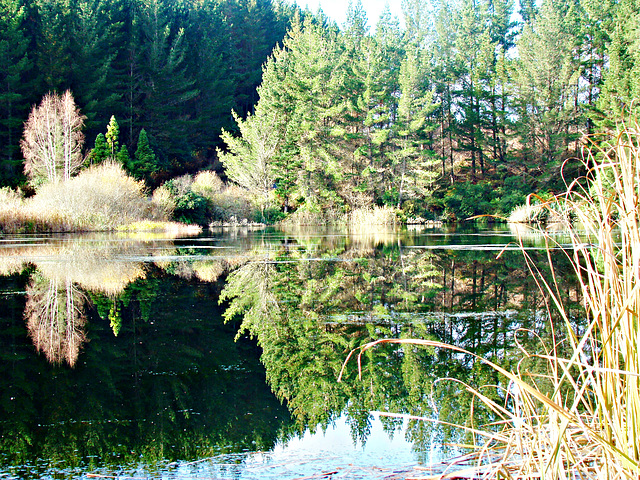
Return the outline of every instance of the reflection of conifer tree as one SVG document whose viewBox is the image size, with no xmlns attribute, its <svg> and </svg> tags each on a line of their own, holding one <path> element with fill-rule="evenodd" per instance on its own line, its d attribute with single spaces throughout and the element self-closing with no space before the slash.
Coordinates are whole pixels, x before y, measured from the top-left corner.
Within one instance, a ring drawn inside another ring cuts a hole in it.
<svg viewBox="0 0 640 480">
<path fill-rule="evenodd" d="M 273 321 L 272 327 L 279 316 L 277 300 L 271 291 L 270 283 L 275 279 L 276 272 L 273 264 L 264 262 L 252 262 L 231 273 L 228 278 L 226 286 L 220 296 L 220 301 L 232 300 L 225 313 L 225 318 L 230 321 L 235 315 L 244 314 L 241 332 L 246 329 L 253 335 L 259 335 L 259 331 L 265 327 L 265 318 Z"/>
<path fill-rule="evenodd" d="M 84 311 L 85 298 L 83 294 L 71 280 L 61 281 L 48 279 L 36 274 L 27 289 L 27 300 L 25 312 L 29 333 L 37 350 L 43 352 L 49 361 L 60 364 L 64 359 L 71 367 L 75 365 L 82 343 L 87 339 L 83 328 L 86 322 Z"/>
</svg>

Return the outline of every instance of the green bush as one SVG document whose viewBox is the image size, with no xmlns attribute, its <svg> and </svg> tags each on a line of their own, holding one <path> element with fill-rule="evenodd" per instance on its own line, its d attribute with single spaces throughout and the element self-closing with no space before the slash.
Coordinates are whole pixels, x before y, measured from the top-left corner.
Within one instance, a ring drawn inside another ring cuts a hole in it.
<svg viewBox="0 0 640 480">
<path fill-rule="evenodd" d="M 456 184 L 447 191 L 442 200 L 445 209 L 445 213 L 448 217 L 458 220 L 480 215 L 494 215 L 500 217 L 507 217 L 513 209 L 526 201 L 528 187 L 522 183 L 520 177 L 508 177 L 501 185 L 494 182 L 486 181 L 474 184 L 469 182 Z"/>
<path fill-rule="evenodd" d="M 173 213 L 175 219 L 180 222 L 190 224 L 207 225 L 211 216 L 211 204 L 210 200 L 192 191 L 189 191 L 179 196 L 175 200 L 175 207 Z"/>
<path fill-rule="evenodd" d="M 465 182 L 454 186 L 445 197 L 444 201 L 447 214 L 451 215 L 458 220 L 465 219 L 473 216 L 491 213 L 491 199 L 493 195 L 493 190 L 490 184 L 486 183 L 480 183 L 474 184 L 469 182 Z"/>
</svg>

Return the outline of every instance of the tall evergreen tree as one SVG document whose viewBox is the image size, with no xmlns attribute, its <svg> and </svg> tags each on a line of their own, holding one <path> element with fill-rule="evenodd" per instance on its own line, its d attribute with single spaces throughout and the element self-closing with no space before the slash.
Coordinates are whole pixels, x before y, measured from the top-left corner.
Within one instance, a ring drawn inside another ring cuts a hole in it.
<svg viewBox="0 0 640 480">
<path fill-rule="evenodd" d="M 387 154 L 390 148 L 389 140 L 392 127 L 396 120 L 398 109 L 399 76 L 402 60 L 405 53 L 402 31 L 397 18 L 392 17 L 389 9 L 385 8 L 377 24 L 375 35 L 372 41 L 368 61 L 369 67 L 363 97 L 367 111 L 367 115 L 364 122 L 367 144 L 368 165 L 365 172 L 369 181 L 377 203 L 394 200 L 390 198 L 385 200 L 389 188 L 388 159 Z"/>
<path fill-rule="evenodd" d="M 586 105 L 589 115 L 587 119 L 587 133 L 592 133 L 595 127 L 593 119 L 602 119 L 601 114 L 598 110 L 598 105 L 604 81 L 604 75 L 607 69 L 607 64 L 611 65 L 616 63 L 607 51 L 611 43 L 612 35 L 615 29 L 615 10 L 617 5 L 624 4 L 613 0 L 581 0 L 580 5 L 584 12 L 582 24 L 581 47 L 580 45 L 583 78 L 586 83 Z"/>
<path fill-rule="evenodd" d="M 456 125 L 456 132 L 458 136 L 458 149 L 468 156 L 471 170 L 471 179 L 475 182 L 480 172 L 484 177 L 483 135 L 481 127 L 481 107 L 482 87 L 480 83 L 481 69 L 480 59 L 483 40 L 486 41 L 486 12 L 483 4 L 474 0 L 463 0 L 460 8 L 456 13 L 457 28 L 456 43 L 457 78 L 455 91 L 458 121 Z"/>
<path fill-rule="evenodd" d="M 612 23 L 604 23 L 613 27 L 609 29 L 611 35 L 607 50 L 609 67 L 604 74 L 604 84 L 602 88 L 602 94 L 597 104 L 603 116 L 598 120 L 609 128 L 618 119 L 630 115 L 638 115 L 640 108 L 635 101 L 640 95 L 640 81 L 638 75 L 640 71 L 640 42 L 636 36 L 640 25 L 640 4 L 634 0 L 624 0 L 617 3 L 615 10 L 611 13 Z"/>
<path fill-rule="evenodd" d="M 36 25 L 34 59 L 40 85 L 38 89 L 45 92 L 50 91 L 59 91 L 70 86 L 71 60 L 71 31 L 70 24 L 72 16 L 70 0 L 36 0 L 33 4 L 32 11 Z"/>
<path fill-rule="evenodd" d="M 105 137 L 104 133 L 99 133 L 96 137 L 93 149 L 89 153 L 87 160 L 90 165 L 100 164 L 106 160 L 111 156 L 110 150 Z"/>
<path fill-rule="evenodd" d="M 122 18 L 123 2 L 119 0 L 76 0 L 73 4 L 73 14 L 70 19 L 70 40 L 71 82 L 77 101 L 87 117 L 86 127 L 88 136 L 96 135 L 108 119 L 111 112 L 119 111 L 119 104 L 122 100 L 117 83 L 121 79 L 114 70 L 114 61 L 120 49 L 127 43 L 124 35 Z"/>
<path fill-rule="evenodd" d="M 442 162 L 442 171 L 443 177 L 448 176 L 449 183 L 454 183 L 454 150 L 455 108 L 454 88 L 459 70 L 455 55 L 455 47 L 457 40 L 457 32 L 453 24 L 453 13 L 448 1 L 442 1 L 438 4 L 434 24 L 434 40 L 431 46 L 431 66 L 434 76 L 438 80 L 435 89 L 440 104 L 439 149 Z"/>
<path fill-rule="evenodd" d="M 142 53 L 140 69 L 141 77 L 141 87 L 140 126 L 146 128 L 158 142 L 167 159 L 174 162 L 174 174 L 184 171 L 179 162 L 187 160 L 191 157 L 192 151 L 188 134 L 193 122 L 192 113 L 187 110 L 188 102 L 199 94 L 194 87 L 195 79 L 186 69 L 185 29 L 173 24 L 173 12 L 169 4 L 159 0 L 151 0 L 141 5 L 138 14 L 139 26 L 144 47 Z"/>
<path fill-rule="evenodd" d="M 109 148 L 110 156 L 113 158 L 115 158 L 118 151 L 120 145 L 119 140 L 120 131 L 118 123 L 114 115 L 112 115 L 108 124 L 106 133 L 105 138 Z"/>
<path fill-rule="evenodd" d="M 558 177 L 560 161 L 567 157 L 575 146 L 570 142 L 577 138 L 581 112 L 579 108 L 579 90 L 580 64 L 577 46 L 578 37 L 575 6 L 552 0 L 546 0 L 532 24 L 526 25 L 518 43 L 519 60 L 515 66 L 514 74 L 518 99 L 519 129 L 521 140 L 524 146 L 525 168 L 538 168 L 545 172 L 553 172 Z"/>
<path fill-rule="evenodd" d="M 215 148 L 220 145 L 220 140 L 216 134 L 223 129 L 233 129 L 232 117 L 229 113 L 234 105 L 234 84 L 231 59 L 229 33 L 225 27 L 225 20 L 221 3 L 213 0 L 194 3 L 185 33 L 185 37 L 189 54 L 186 58 L 187 67 L 194 77 L 194 88 L 199 93 L 187 102 L 186 109 L 193 112 L 193 126 L 189 129 L 195 154 L 201 162 L 214 156 Z M 261 60 L 266 60 L 266 54 Z"/>
<path fill-rule="evenodd" d="M 135 153 L 133 159 L 131 159 L 127 165 L 128 170 L 135 178 L 150 181 L 152 176 L 158 169 L 157 158 L 151 147 L 146 130 L 142 129 L 140 132 Z"/>
<path fill-rule="evenodd" d="M 250 114 L 243 121 L 234 111 L 234 116 L 241 134 L 239 138 L 234 137 L 224 130 L 222 137 L 227 146 L 228 152 L 220 152 L 220 159 L 224 166 L 227 177 L 239 185 L 245 188 L 259 199 L 263 213 L 268 201 L 268 196 L 272 189 L 277 175 L 274 169 L 274 160 L 280 140 L 278 136 L 278 131 L 273 128 L 275 121 L 270 117 L 276 113 L 263 111 L 262 105 L 259 104 L 254 116 Z"/>
<path fill-rule="evenodd" d="M 27 54 L 28 40 L 24 33 L 25 9 L 18 0 L 1 0 L 0 5 L 0 185 L 15 184 L 20 180 L 21 172 L 19 150 L 19 141 L 23 124 L 28 112 L 27 92 L 29 87 L 27 80 L 29 69 L 31 65 Z"/>
<path fill-rule="evenodd" d="M 393 126 L 393 136 L 391 140 L 394 147 L 389 154 L 392 160 L 391 165 L 391 183 L 397 193 L 397 208 L 401 207 L 404 200 L 418 194 L 425 196 L 429 190 L 433 190 L 434 181 L 437 176 L 436 166 L 438 162 L 432 150 L 428 146 L 429 140 L 428 133 L 434 128 L 429 121 L 429 117 L 439 106 L 433 103 L 433 95 L 431 91 L 425 91 L 421 69 L 416 54 L 409 51 L 401 66 L 399 81 L 400 85 L 400 96 L 397 119 Z"/>
</svg>

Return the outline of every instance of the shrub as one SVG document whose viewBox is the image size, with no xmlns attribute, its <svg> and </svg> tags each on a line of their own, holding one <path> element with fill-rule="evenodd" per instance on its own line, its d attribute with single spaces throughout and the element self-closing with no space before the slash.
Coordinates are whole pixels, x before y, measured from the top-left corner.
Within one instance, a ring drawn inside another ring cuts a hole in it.
<svg viewBox="0 0 640 480">
<path fill-rule="evenodd" d="M 189 191 L 184 194 L 179 196 L 175 200 L 175 206 L 173 214 L 175 219 L 184 223 L 191 224 L 206 225 L 210 217 L 211 204 L 210 200 L 192 191 Z"/>
<path fill-rule="evenodd" d="M 190 191 L 193 183 L 193 177 L 188 174 L 170 180 L 165 183 L 165 185 L 169 190 L 173 196 L 178 197 L 184 195 Z"/>
<path fill-rule="evenodd" d="M 490 201 L 493 195 L 493 189 L 489 183 L 481 183 L 475 184 L 468 182 L 455 185 L 444 199 L 444 202 L 447 213 L 459 219 L 463 219 L 478 215 L 492 213 Z"/>
<path fill-rule="evenodd" d="M 216 194 L 221 192 L 224 187 L 224 183 L 215 172 L 209 171 L 202 171 L 196 175 L 191 186 L 191 191 L 210 199 Z"/>
<path fill-rule="evenodd" d="M 0 188 L 0 223 L 1 229 L 10 232 L 16 231 L 18 226 L 21 222 L 19 213 L 22 211 L 24 201 L 19 193 L 8 187 Z"/>
<path fill-rule="evenodd" d="M 162 211 L 167 218 L 172 218 L 176 204 L 175 203 L 175 199 L 166 185 L 162 185 L 153 192 L 152 200 L 157 207 Z"/>
<path fill-rule="evenodd" d="M 234 220 L 239 220 L 246 219 L 252 221 L 260 220 L 257 209 L 248 197 L 248 191 L 240 187 L 232 185 L 228 185 L 222 192 L 216 194 L 212 197 L 213 211 L 213 218 L 218 221 L 227 222 Z"/>
<path fill-rule="evenodd" d="M 144 183 L 133 179 L 124 172 L 122 165 L 110 162 L 93 166 L 67 181 L 47 184 L 42 186 L 36 195 L 28 200 L 25 205 L 28 215 L 38 223 L 46 226 L 51 230 L 88 230 L 111 229 L 121 225 L 144 219 L 164 220 L 165 216 L 161 209 L 147 198 L 144 191 Z"/>
</svg>

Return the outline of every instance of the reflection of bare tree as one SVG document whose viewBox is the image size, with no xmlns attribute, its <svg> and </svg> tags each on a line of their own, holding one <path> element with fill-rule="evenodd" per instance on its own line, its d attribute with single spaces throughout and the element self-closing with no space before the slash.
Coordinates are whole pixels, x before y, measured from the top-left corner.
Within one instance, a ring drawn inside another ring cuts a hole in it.
<svg viewBox="0 0 640 480">
<path fill-rule="evenodd" d="M 76 285 L 69 279 L 62 280 L 52 279 L 36 274 L 27 288 L 27 301 L 24 313 L 29 333 L 37 350 L 43 352 L 49 361 L 60 364 L 64 360 L 71 366 L 75 365 L 81 346 L 86 339 L 84 328 L 86 321 L 84 314 L 84 309 L 86 298 Z"/>
</svg>

